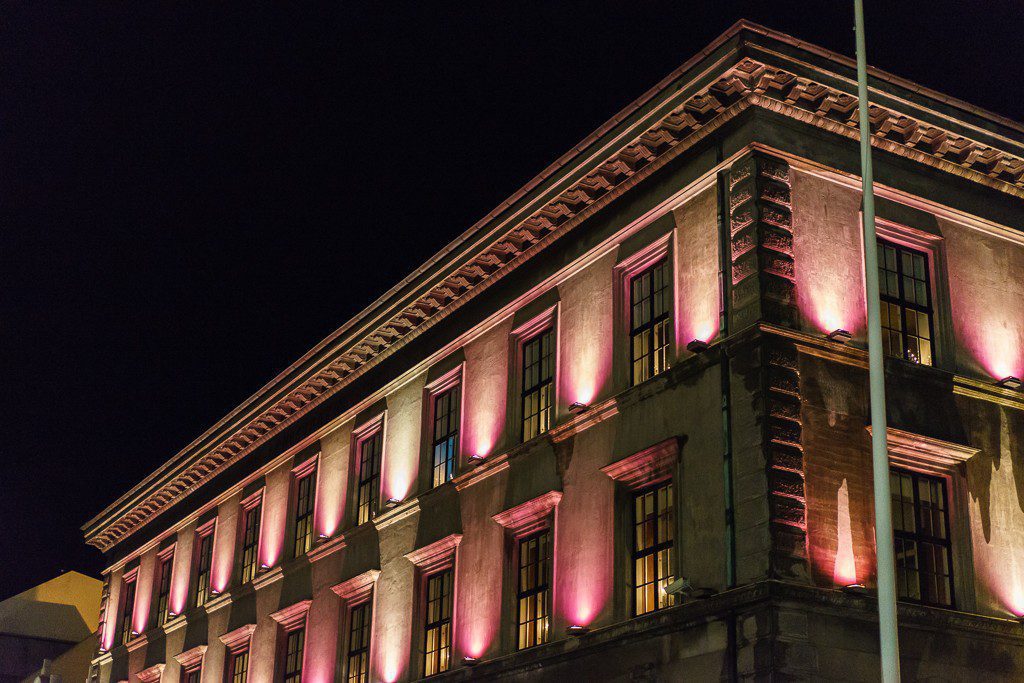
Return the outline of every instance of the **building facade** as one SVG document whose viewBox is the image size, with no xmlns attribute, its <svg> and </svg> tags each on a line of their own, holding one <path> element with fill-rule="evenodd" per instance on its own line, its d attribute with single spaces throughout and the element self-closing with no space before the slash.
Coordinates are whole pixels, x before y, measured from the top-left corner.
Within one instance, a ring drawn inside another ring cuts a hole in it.
<svg viewBox="0 0 1024 683">
<path fill-rule="evenodd" d="M 597 131 L 85 526 L 85 538 L 109 557 L 94 680 L 213 682 L 463 680 L 875 680 L 878 674 L 872 494 L 855 71 L 852 60 L 742 21 Z M 875 156 L 902 666 L 906 678 L 1020 680 L 1024 672 L 1024 426 L 1024 304 L 1024 126 L 876 70 L 870 78 Z"/>
</svg>

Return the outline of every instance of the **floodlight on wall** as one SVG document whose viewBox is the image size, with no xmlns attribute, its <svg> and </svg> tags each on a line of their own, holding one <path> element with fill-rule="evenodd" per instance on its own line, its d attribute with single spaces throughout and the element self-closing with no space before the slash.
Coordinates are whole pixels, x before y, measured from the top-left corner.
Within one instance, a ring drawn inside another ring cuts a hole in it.
<svg viewBox="0 0 1024 683">
<path fill-rule="evenodd" d="M 1022 381 L 1014 376 L 1008 376 L 1001 379 L 997 383 L 997 385 L 1012 390 L 1020 390 L 1022 386 Z"/>
<path fill-rule="evenodd" d="M 214 588 L 211 587 L 211 594 L 215 596 L 220 595 L 221 591 L 220 589 Z"/>
<path fill-rule="evenodd" d="M 693 587 L 687 578 L 682 577 L 670 583 L 662 589 L 665 594 L 672 595 L 683 598 L 696 599 L 701 599 L 709 597 L 715 593 L 712 589 Z"/>
<path fill-rule="evenodd" d="M 832 341 L 843 344 L 849 342 L 852 338 L 852 334 L 848 331 L 842 328 L 838 328 L 828 333 L 827 338 Z"/>
<path fill-rule="evenodd" d="M 386 508 L 391 509 L 397 507 L 402 501 L 396 498 L 392 497 L 386 501 L 385 506 Z"/>
<path fill-rule="evenodd" d="M 486 459 L 484 455 L 474 454 L 469 456 L 469 461 L 470 465 L 475 466 L 483 465 Z"/>
<path fill-rule="evenodd" d="M 470 656 L 464 656 L 462 661 L 465 666 L 469 667 L 473 667 L 480 663 L 480 659 L 476 657 Z"/>
<path fill-rule="evenodd" d="M 686 344 L 687 350 L 695 354 L 703 353 L 709 348 L 709 344 L 705 341 L 698 339 L 694 339 Z"/>
<path fill-rule="evenodd" d="M 589 632 L 589 628 L 585 626 L 579 625 L 570 625 L 566 630 L 567 635 L 573 637 L 581 637 Z"/>
<path fill-rule="evenodd" d="M 260 570 L 261 572 L 265 572 L 271 569 L 271 565 L 270 565 L 265 562 L 261 562 L 260 566 Z"/>
<path fill-rule="evenodd" d="M 842 591 L 849 594 L 858 595 L 868 595 L 869 591 L 865 585 L 861 583 L 852 583 L 842 587 Z"/>
<path fill-rule="evenodd" d="M 569 412 L 573 414 L 579 414 L 585 411 L 589 408 L 589 405 L 578 401 L 570 404 L 569 407 Z"/>
</svg>

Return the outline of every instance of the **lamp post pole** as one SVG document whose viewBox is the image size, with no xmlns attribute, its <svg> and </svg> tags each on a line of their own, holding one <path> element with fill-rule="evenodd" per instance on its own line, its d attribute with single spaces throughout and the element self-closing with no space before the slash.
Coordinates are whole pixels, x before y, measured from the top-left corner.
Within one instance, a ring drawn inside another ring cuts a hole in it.
<svg viewBox="0 0 1024 683">
<path fill-rule="evenodd" d="M 895 568 L 887 439 L 884 375 L 884 362 L 882 348 L 877 244 L 871 154 L 869 111 L 863 6 L 863 0 L 854 0 L 862 178 L 863 223 L 869 364 L 870 410 L 872 429 L 872 450 L 879 626 L 881 680 L 885 683 L 897 683 L 900 679 L 895 584 Z"/>
</svg>

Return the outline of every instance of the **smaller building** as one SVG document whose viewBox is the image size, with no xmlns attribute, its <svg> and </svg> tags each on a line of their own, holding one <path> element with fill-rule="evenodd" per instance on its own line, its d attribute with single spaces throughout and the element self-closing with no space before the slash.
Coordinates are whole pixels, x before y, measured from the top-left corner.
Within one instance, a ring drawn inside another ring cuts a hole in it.
<svg viewBox="0 0 1024 683">
<path fill-rule="evenodd" d="M 38 682 L 55 683 L 86 680 L 91 658 L 97 646 L 96 635 L 103 582 L 71 570 L 0 603 L 0 683 Z"/>
</svg>

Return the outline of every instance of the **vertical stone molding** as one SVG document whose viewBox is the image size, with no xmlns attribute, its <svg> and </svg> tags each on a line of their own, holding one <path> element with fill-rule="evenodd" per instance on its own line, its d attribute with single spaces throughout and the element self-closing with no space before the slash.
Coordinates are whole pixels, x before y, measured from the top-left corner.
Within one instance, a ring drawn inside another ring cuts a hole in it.
<svg viewBox="0 0 1024 683">
<path fill-rule="evenodd" d="M 766 457 L 771 543 L 770 574 L 775 578 L 809 580 L 806 525 L 805 466 L 802 439 L 800 384 L 797 349 L 790 341 L 769 337 L 766 341 L 767 363 L 767 390 L 765 400 L 766 422 Z"/>
<path fill-rule="evenodd" d="M 790 169 L 785 161 L 759 153 L 754 153 L 735 162 L 729 173 L 729 199 L 732 275 L 730 329 L 738 331 L 760 320 L 781 325 L 795 325 L 797 318 L 794 271 Z"/>
</svg>

